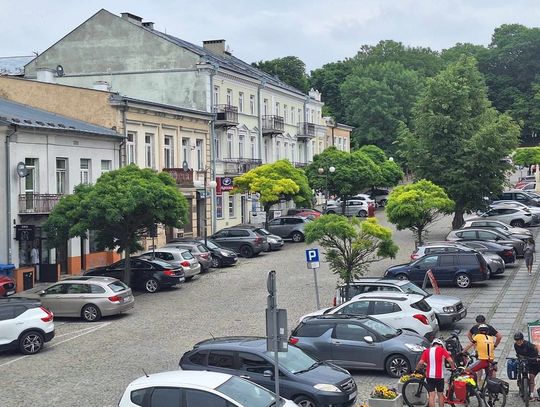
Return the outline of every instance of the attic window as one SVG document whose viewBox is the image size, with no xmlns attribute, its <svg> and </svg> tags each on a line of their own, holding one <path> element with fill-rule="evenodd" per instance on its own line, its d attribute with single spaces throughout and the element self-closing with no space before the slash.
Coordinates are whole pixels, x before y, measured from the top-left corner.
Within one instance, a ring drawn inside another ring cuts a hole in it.
<svg viewBox="0 0 540 407">
<path fill-rule="evenodd" d="M 26 119 L 25 118 L 24 123 L 29 124 L 33 123 L 29 120 L 27 119 Z"/>
<path fill-rule="evenodd" d="M 20 119 L 14 118 L 12 118 L 12 121 L 16 123 L 20 123 Z"/>
<path fill-rule="evenodd" d="M 45 123 L 40 121 L 36 121 L 36 123 L 42 126 L 45 126 Z"/>
<path fill-rule="evenodd" d="M 56 125 L 55 124 L 51 122 L 47 122 L 47 126 L 48 125 L 52 127 L 56 127 Z"/>
<path fill-rule="evenodd" d="M 65 128 L 66 126 L 64 124 L 60 123 L 59 122 L 58 127 Z"/>
</svg>

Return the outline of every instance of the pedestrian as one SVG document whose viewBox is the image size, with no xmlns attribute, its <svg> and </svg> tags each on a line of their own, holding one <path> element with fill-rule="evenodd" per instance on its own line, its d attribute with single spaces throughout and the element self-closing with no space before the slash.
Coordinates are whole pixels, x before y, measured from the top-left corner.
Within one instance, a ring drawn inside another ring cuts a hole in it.
<svg viewBox="0 0 540 407">
<path fill-rule="evenodd" d="M 474 344 L 473 336 L 480 332 L 478 328 L 482 324 L 486 324 L 488 327 L 488 335 L 495 337 L 495 341 L 494 346 L 497 347 L 502 339 L 502 335 L 492 326 L 486 323 L 486 319 L 484 315 L 480 314 L 475 317 L 476 324 L 472 326 L 470 330 L 468 331 L 467 336 L 470 342 Z"/>
<path fill-rule="evenodd" d="M 534 240 L 531 237 L 527 242 L 524 249 L 524 255 L 526 266 L 528 271 L 528 275 L 531 276 L 532 274 L 532 267 L 534 258 L 535 248 Z"/>
<path fill-rule="evenodd" d="M 528 360 L 529 376 L 529 381 L 530 401 L 539 401 L 538 397 L 536 397 L 534 392 L 536 375 L 540 372 L 540 363 L 538 359 L 539 355 L 538 350 L 534 344 L 526 340 L 524 340 L 524 336 L 522 332 L 516 332 L 514 335 L 514 347 L 517 357 L 520 358 L 520 357 Z"/>
<path fill-rule="evenodd" d="M 35 244 L 31 249 L 30 254 L 31 263 L 34 267 L 34 274 L 35 281 L 40 281 L 39 270 L 39 251 Z"/>
</svg>

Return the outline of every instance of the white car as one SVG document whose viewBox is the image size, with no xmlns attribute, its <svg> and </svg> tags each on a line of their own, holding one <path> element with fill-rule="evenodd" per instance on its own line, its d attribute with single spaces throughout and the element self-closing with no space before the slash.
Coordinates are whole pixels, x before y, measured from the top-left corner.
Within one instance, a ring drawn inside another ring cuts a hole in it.
<svg viewBox="0 0 540 407">
<path fill-rule="evenodd" d="M 514 206 L 510 203 L 505 203 L 491 206 L 490 209 L 483 213 L 479 212 L 477 216 L 465 219 L 465 221 L 482 219 L 487 220 L 497 220 L 513 226 L 519 227 L 528 226 L 533 222 L 533 216 L 531 212 L 524 210 L 518 206 Z"/>
<path fill-rule="evenodd" d="M 161 407 L 165 406 L 200 407 L 265 407 L 274 405 L 275 394 L 264 388 L 242 378 L 222 373 L 203 371 L 186 371 L 178 370 L 147 375 L 137 379 L 128 385 L 119 403 L 119 407 Z M 283 403 L 275 403 L 285 407 L 298 407 L 291 401 L 283 399 Z"/>
<path fill-rule="evenodd" d="M 43 348 L 44 344 L 52 339 L 55 333 L 53 320 L 54 316 L 52 312 L 41 306 L 39 301 L 24 298 L 10 297 L 11 298 L 0 299 L 0 350 L 10 350 L 17 349 L 22 353 L 28 355 L 37 353 Z"/>
<path fill-rule="evenodd" d="M 376 201 L 369 196 L 371 195 L 367 194 L 363 193 L 364 194 L 358 194 L 350 198 L 353 199 L 357 199 L 365 201 L 369 204 L 370 203 L 374 205 L 376 205 Z"/>
<path fill-rule="evenodd" d="M 357 295 L 347 302 L 333 308 L 325 308 L 303 316 L 300 320 L 301 323 L 306 317 L 325 314 L 369 315 L 397 329 L 405 329 L 412 331 L 429 339 L 433 339 L 439 330 L 439 326 L 435 313 L 429 304 L 427 303 L 422 295 L 388 292 L 374 292 Z"/>
</svg>

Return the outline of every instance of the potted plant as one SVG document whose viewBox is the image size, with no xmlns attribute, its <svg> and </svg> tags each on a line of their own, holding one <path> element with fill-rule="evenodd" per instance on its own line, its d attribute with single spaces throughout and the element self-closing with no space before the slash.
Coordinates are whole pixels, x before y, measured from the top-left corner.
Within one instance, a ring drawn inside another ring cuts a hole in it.
<svg viewBox="0 0 540 407">
<path fill-rule="evenodd" d="M 419 373 L 414 372 L 412 373 L 403 375 L 398 382 L 398 393 L 402 393 L 402 389 L 404 384 L 405 383 L 412 379 L 423 379 L 424 377 L 423 375 Z"/>
<path fill-rule="evenodd" d="M 369 397 L 368 402 L 369 407 L 403 407 L 402 395 L 397 393 L 396 389 L 391 389 L 386 386 L 380 385 L 374 387 L 374 389 Z"/>
</svg>

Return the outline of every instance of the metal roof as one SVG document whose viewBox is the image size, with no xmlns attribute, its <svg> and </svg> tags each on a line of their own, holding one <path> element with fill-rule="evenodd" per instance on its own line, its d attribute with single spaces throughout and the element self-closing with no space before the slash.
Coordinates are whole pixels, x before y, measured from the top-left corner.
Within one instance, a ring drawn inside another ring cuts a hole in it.
<svg viewBox="0 0 540 407">
<path fill-rule="evenodd" d="M 4 57 L 0 57 L 0 75 L 8 75 L 17 76 L 24 75 L 24 66 L 36 57 L 33 55 L 31 56 L 24 56 Z"/>
<path fill-rule="evenodd" d="M 0 98 L 0 123 L 28 128 L 75 132 L 113 137 L 124 138 L 120 135 L 116 131 L 105 127 L 95 125 L 82 121 L 70 118 L 43 110 L 26 105 Z"/>
</svg>

